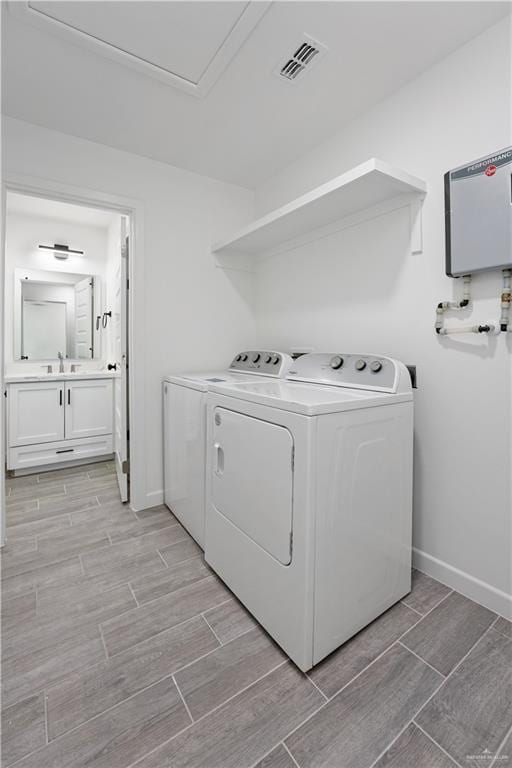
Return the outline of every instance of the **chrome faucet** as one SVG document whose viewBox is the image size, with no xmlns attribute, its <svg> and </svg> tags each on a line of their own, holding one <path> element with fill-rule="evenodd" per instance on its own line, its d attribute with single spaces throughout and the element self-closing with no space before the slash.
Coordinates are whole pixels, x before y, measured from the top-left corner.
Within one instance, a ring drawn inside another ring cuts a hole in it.
<svg viewBox="0 0 512 768">
<path fill-rule="evenodd" d="M 59 365 L 59 373 L 64 373 L 64 364 L 63 359 L 64 361 L 63 353 L 59 351 L 58 353 Z"/>
</svg>

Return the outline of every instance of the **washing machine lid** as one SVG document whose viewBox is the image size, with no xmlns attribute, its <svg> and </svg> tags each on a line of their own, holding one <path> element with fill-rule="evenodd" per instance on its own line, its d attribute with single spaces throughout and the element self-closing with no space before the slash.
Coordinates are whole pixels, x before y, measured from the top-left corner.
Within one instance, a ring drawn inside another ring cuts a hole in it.
<svg viewBox="0 0 512 768">
<path fill-rule="evenodd" d="M 247 374 L 233 373 L 229 371 L 218 371 L 214 372 L 204 372 L 176 375 L 170 375 L 164 378 L 166 382 L 196 390 L 206 392 L 210 389 L 213 384 L 221 384 L 260 380 L 261 376 Z"/>
<path fill-rule="evenodd" d="M 324 385 L 316 385 L 285 380 L 262 381 L 252 382 L 213 383 L 210 387 L 210 391 L 240 400 L 256 403 L 309 416 L 373 407 L 412 400 L 412 393 L 392 394 L 375 391 Z"/>
<path fill-rule="evenodd" d="M 189 372 L 166 376 L 163 381 L 205 392 L 209 390 L 211 384 L 267 378 L 278 378 L 286 376 L 290 370 L 293 363 L 291 356 L 286 353 L 274 350 L 266 350 L 259 349 L 240 352 L 233 359 L 228 369 L 210 372 Z"/>
</svg>

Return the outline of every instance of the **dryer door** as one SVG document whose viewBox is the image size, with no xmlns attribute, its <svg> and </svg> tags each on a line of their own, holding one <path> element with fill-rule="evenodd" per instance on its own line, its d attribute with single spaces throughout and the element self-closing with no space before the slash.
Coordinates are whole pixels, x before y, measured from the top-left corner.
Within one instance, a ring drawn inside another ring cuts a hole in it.
<svg viewBox="0 0 512 768">
<path fill-rule="evenodd" d="M 215 508 L 256 543 L 284 565 L 291 563 L 291 543 L 293 500 L 293 439 L 291 433 L 284 427 L 222 408 L 216 408 L 214 412 L 213 436 L 212 497 Z"/>
</svg>

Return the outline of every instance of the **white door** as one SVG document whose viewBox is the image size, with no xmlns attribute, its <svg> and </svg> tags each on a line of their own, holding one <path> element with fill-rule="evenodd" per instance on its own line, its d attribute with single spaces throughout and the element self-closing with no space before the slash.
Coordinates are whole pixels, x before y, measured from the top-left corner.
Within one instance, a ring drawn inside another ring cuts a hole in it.
<svg viewBox="0 0 512 768">
<path fill-rule="evenodd" d="M 75 357 L 80 359 L 93 358 L 93 304 L 92 300 L 93 296 L 93 278 L 88 277 L 75 284 Z"/>
<path fill-rule="evenodd" d="M 101 435 L 112 434 L 113 424 L 113 392 L 112 379 L 91 379 L 65 383 L 65 439 L 90 437 Z"/>
<path fill-rule="evenodd" d="M 114 445 L 115 463 L 121 500 L 126 502 L 129 498 L 128 485 L 129 472 L 128 417 L 128 385 L 127 312 L 127 302 L 129 243 L 127 228 L 127 219 L 121 218 L 121 249 L 120 260 L 115 277 L 115 287 L 112 322 L 113 334 L 113 350 L 118 375 L 114 382 Z"/>
<path fill-rule="evenodd" d="M 216 408 L 213 415 L 213 430 L 212 500 L 216 509 L 256 543 L 284 565 L 291 563 L 292 547 L 293 477 L 293 439 L 291 433 L 284 427 L 222 408 Z"/>
<path fill-rule="evenodd" d="M 64 438 L 64 382 L 42 382 L 11 384 L 8 388 L 8 443 L 10 447 L 36 444 L 61 440 Z"/>
</svg>

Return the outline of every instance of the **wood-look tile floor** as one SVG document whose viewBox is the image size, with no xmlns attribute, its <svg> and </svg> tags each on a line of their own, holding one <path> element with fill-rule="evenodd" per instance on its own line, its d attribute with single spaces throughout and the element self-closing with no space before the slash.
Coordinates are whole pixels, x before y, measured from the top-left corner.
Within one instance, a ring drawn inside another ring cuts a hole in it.
<svg viewBox="0 0 512 768">
<path fill-rule="evenodd" d="M 7 543 L 2 556 L 3 768 L 205 768 L 466 768 L 470 766 L 512 767 L 512 624 L 417 571 L 410 594 L 306 675 L 300 673 L 205 564 L 200 550 L 165 506 L 136 513 L 120 503 L 112 463 L 103 463 L 8 480 Z"/>
</svg>

